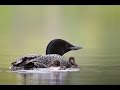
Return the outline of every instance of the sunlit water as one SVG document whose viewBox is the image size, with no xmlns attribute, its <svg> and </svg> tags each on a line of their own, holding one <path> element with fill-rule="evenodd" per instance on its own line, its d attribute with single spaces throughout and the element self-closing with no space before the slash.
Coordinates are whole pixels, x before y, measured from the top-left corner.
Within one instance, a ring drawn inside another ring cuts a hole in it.
<svg viewBox="0 0 120 90">
<path fill-rule="evenodd" d="M 72 72 L 60 72 L 42 73 L 23 73 L 9 72 L 8 73 L 9 69 L 1 68 L 0 71 L 0 84 L 6 84 L 23 85 L 111 85 L 120 84 L 120 64 L 119 62 L 120 58 L 119 56 L 109 57 L 101 57 L 95 56 L 97 57 L 84 57 L 80 58 L 83 59 L 85 61 L 89 59 L 90 61 L 85 62 L 83 63 L 79 63 L 80 67 L 80 71 Z"/>
</svg>

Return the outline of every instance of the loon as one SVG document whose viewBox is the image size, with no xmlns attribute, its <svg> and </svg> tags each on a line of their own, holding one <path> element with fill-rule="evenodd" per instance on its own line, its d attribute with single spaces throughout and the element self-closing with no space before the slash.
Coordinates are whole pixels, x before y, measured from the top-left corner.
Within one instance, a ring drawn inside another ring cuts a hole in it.
<svg viewBox="0 0 120 90">
<path fill-rule="evenodd" d="M 29 54 L 19 58 L 15 61 L 11 63 L 11 65 L 10 69 L 13 70 L 30 70 L 36 68 L 47 68 L 49 64 L 56 60 L 60 61 L 61 64 L 66 65 L 68 65 L 65 63 L 67 63 L 65 58 L 63 56 L 64 54 L 72 50 L 78 50 L 83 48 L 79 46 L 75 46 L 66 41 L 62 39 L 55 39 L 51 41 L 50 41 L 48 45 L 47 46 L 46 51 L 46 55 L 33 54 Z"/>
<path fill-rule="evenodd" d="M 61 61 L 59 60 L 55 60 L 47 66 L 50 68 L 51 68 L 51 66 L 55 67 L 59 67 L 58 71 L 59 70 L 65 70 L 67 68 L 72 68 L 70 67 L 74 68 L 78 68 L 79 67 L 75 62 L 75 58 L 74 57 L 70 57 L 69 60 L 66 60 L 65 63 L 61 63 Z"/>
</svg>

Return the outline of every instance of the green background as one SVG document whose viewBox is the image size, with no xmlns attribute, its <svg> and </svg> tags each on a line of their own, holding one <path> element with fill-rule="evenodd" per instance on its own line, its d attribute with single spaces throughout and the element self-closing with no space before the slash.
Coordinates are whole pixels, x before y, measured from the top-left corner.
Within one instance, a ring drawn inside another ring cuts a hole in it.
<svg viewBox="0 0 120 90">
<path fill-rule="evenodd" d="M 83 60 L 82 57 L 93 57 L 91 56 L 105 57 L 109 56 L 110 57 L 118 57 L 120 54 L 120 6 L 114 5 L 105 6 L 99 5 L 83 5 L 79 6 L 75 5 L 70 5 L 66 6 L 62 5 L 46 5 L 48 6 L 43 5 L 39 6 L 35 5 L 31 6 L 33 5 L 26 6 L 22 5 L 16 6 L 18 5 L 11 6 L 13 5 L 1 5 L 0 8 L 0 67 L 4 68 L 8 68 L 9 67 L 11 62 L 16 61 L 14 60 L 26 54 L 30 54 L 35 53 L 43 55 L 45 54 L 46 47 L 49 42 L 53 39 L 60 38 L 65 40 L 73 44 L 74 45 L 78 45 L 83 47 L 83 49 L 82 50 L 74 51 L 69 52 L 63 55 L 67 57 L 72 56 L 80 57 L 80 59 L 76 61 L 82 64 L 85 63 L 106 63 L 103 61 L 95 61 L 87 59 L 88 60 Z M 109 60 L 106 60 L 110 63 L 116 63 L 113 61 L 114 62 L 109 62 Z"/>
</svg>

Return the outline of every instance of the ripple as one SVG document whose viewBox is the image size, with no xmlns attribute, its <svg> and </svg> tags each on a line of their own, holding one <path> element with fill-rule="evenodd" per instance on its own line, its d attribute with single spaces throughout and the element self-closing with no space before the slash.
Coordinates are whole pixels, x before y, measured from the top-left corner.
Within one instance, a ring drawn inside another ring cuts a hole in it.
<svg viewBox="0 0 120 90">
<path fill-rule="evenodd" d="M 56 68 L 38 68 L 40 69 L 28 70 L 20 70 L 12 71 L 8 71 L 6 72 L 11 72 L 24 73 L 45 73 L 58 72 L 73 72 L 81 70 L 78 68 L 68 68 L 65 70 L 59 70 Z"/>
</svg>

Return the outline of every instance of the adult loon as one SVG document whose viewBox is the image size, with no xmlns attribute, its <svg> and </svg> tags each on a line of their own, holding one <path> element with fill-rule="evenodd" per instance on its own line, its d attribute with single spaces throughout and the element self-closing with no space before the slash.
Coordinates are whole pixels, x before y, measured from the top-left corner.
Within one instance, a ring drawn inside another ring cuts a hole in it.
<svg viewBox="0 0 120 90">
<path fill-rule="evenodd" d="M 23 70 L 30 69 L 28 70 L 35 68 L 47 68 L 49 64 L 53 62 L 55 60 L 59 60 L 60 62 L 61 63 L 65 65 L 66 65 L 65 62 L 66 64 L 66 59 L 61 55 L 63 55 L 68 52 L 72 50 L 78 50 L 82 48 L 83 47 L 75 46 L 64 40 L 60 39 L 55 39 L 51 41 L 50 42 L 47 46 L 46 51 L 46 55 L 31 54 L 27 55 L 24 56 L 16 60 L 15 62 L 11 63 L 11 65 L 10 69 L 13 70 Z"/>
</svg>

